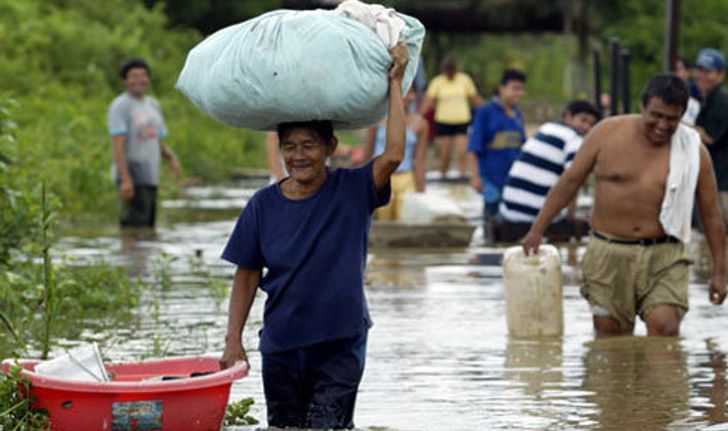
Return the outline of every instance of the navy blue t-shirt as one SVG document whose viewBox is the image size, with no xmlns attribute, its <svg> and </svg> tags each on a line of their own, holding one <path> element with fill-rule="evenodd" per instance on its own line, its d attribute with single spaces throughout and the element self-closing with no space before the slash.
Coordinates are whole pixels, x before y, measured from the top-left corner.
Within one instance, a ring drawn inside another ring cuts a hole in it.
<svg viewBox="0 0 728 431">
<path fill-rule="evenodd" d="M 391 193 L 389 185 L 377 193 L 373 176 L 373 161 L 360 168 L 329 171 L 326 181 L 314 195 L 301 200 L 292 200 L 284 196 L 278 183 L 258 191 L 249 201 L 239 219 L 222 255 L 223 259 L 246 269 L 268 268 L 259 287 L 268 294 L 264 312 L 264 327 L 261 333 L 260 352 L 270 353 L 308 346 L 320 342 L 354 336 L 364 333 L 371 325 L 364 289 L 363 280 L 366 262 L 368 234 L 374 209 L 388 203 Z"/>
</svg>

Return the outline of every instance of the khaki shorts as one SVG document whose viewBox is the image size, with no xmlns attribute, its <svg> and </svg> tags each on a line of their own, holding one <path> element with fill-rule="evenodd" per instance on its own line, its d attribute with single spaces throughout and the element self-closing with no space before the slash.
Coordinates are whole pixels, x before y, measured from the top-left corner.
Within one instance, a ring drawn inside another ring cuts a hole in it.
<svg viewBox="0 0 728 431">
<path fill-rule="evenodd" d="M 584 276 L 584 284 L 581 290 L 582 295 L 589 301 L 595 316 L 610 316 L 618 320 L 622 329 L 629 330 L 634 326 L 635 316 L 639 315 L 643 319 L 652 306 L 663 304 L 674 305 L 681 320 L 688 309 L 688 267 L 692 262 L 687 253 L 686 247 L 681 243 L 666 243 L 648 246 L 616 244 L 591 236 L 581 265 Z"/>
<path fill-rule="evenodd" d="M 391 196 L 389 204 L 376 210 L 375 215 L 376 220 L 389 221 L 399 220 L 402 214 L 403 200 L 404 193 L 416 192 L 414 172 L 403 172 L 393 174 L 390 178 L 391 190 Z"/>
</svg>

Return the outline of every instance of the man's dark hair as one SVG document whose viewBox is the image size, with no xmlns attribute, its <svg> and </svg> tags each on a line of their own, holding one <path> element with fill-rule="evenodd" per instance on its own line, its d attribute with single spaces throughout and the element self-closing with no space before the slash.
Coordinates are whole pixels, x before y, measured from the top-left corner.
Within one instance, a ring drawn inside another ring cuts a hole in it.
<svg viewBox="0 0 728 431">
<path fill-rule="evenodd" d="M 151 77 L 151 70 L 149 66 L 145 60 L 140 58 L 133 58 L 124 61 L 121 66 L 119 72 L 122 79 L 126 79 L 129 70 L 136 68 L 141 68 L 146 69 L 147 75 Z"/>
<path fill-rule="evenodd" d="M 331 145 L 334 137 L 334 131 L 332 122 L 327 120 L 313 120 L 315 121 L 295 122 L 280 123 L 277 127 L 277 132 L 279 140 L 279 145 L 283 145 L 284 138 L 292 129 L 302 128 L 311 130 L 323 140 L 326 145 Z"/>
<path fill-rule="evenodd" d="M 583 113 L 588 114 L 594 116 L 597 120 L 601 120 L 601 116 L 599 112 L 593 104 L 585 100 L 574 100 L 567 105 L 565 109 L 565 114 L 575 115 Z"/>
<path fill-rule="evenodd" d="M 514 69 L 505 69 L 503 72 L 500 85 L 506 85 L 510 81 L 518 81 L 526 84 L 527 77 L 525 73 L 521 71 Z"/>
<path fill-rule="evenodd" d="M 680 106 L 684 113 L 690 96 L 688 88 L 684 81 L 680 77 L 673 73 L 664 73 L 653 76 L 647 84 L 642 94 L 642 104 L 645 108 L 653 97 L 661 100 L 666 104 L 672 106 Z"/>
</svg>

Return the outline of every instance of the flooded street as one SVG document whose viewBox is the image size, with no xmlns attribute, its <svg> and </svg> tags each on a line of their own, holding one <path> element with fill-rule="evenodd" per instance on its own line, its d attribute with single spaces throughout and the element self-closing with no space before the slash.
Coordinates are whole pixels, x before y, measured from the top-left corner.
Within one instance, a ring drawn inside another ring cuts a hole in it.
<svg viewBox="0 0 728 431">
<path fill-rule="evenodd" d="M 680 339 L 646 339 L 644 324 L 637 323 L 636 336 L 594 340 L 589 309 L 579 293 L 579 271 L 576 265 L 584 247 L 561 248 L 564 265 L 564 337 L 552 339 L 514 340 L 507 336 L 501 264 L 502 248 L 484 247 L 480 228 L 467 249 L 441 250 L 370 250 L 366 287 L 374 325 L 369 336 L 367 364 L 355 414 L 357 428 L 380 431 L 439 430 L 462 431 L 485 430 L 692 430 L 696 429 L 727 430 L 725 377 L 728 342 L 728 308 L 709 305 L 706 285 L 700 281 L 707 271 L 704 248 L 698 242 L 690 292 L 691 309 L 684 320 Z M 92 260 L 97 257 L 127 265 L 133 273 L 170 275 L 170 289 L 146 293 L 141 305 L 133 314 L 120 317 L 90 317 L 73 325 L 80 329 L 59 340 L 56 350 L 81 341 L 98 341 L 105 356 L 112 360 L 128 360 L 157 355 L 219 354 L 223 350 L 228 299 L 206 282 L 212 277 L 223 278 L 228 286 L 235 269 L 218 258 L 235 221 L 235 217 L 253 191 L 250 185 L 240 188 L 195 188 L 187 191 L 183 199 L 163 202 L 168 220 L 151 240 L 121 240 L 117 237 L 67 237 L 57 246 L 65 255 Z M 255 429 L 265 426 L 265 410 L 257 345 L 265 295 L 258 294 L 244 336 L 252 368 L 250 376 L 233 384 L 231 400 L 252 396 L 256 403 L 251 413 L 263 423 Z M 478 219 L 480 199 L 462 186 L 438 184 L 431 189 L 446 194 L 455 191 L 470 219 Z"/>
</svg>

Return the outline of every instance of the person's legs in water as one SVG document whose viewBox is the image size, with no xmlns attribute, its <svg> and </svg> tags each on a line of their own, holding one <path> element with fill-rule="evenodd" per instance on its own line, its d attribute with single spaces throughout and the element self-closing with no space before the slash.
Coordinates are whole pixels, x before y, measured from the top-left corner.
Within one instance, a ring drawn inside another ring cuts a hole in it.
<svg viewBox="0 0 728 431">
<path fill-rule="evenodd" d="M 616 244 L 592 235 L 589 239 L 586 252 L 581 263 L 581 267 L 584 278 L 584 283 L 581 289 L 581 293 L 588 302 L 592 312 L 594 329 L 597 336 L 620 335 L 632 334 L 634 328 L 635 318 L 637 314 L 636 303 L 636 290 L 639 280 L 645 279 L 647 269 L 644 265 L 646 257 L 641 246 Z M 601 236 L 612 236 L 599 232 Z"/>
<path fill-rule="evenodd" d="M 454 136 L 455 144 L 456 157 L 458 169 L 460 177 L 467 177 L 467 158 L 468 138 L 467 134 L 458 134 Z"/>
<path fill-rule="evenodd" d="M 440 172 L 443 178 L 445 178 L 449 169 L 450 163 L 450 157 L 451 157 L 453 137 L 449 135 L 447 136 L 437 136 L 436 141 L 439 151 L 440 162 L 439 167 Z"/>
<path fill-rule="evenodd" d="M 299 349 L 267 354 L 262 354 L 262 371 L 265 397 L 266 401 L 268 425 L 272 427 L 284 428 L 288 427 L 303 428 L 305 424 L 308 397 L 304 390 L 301 372 L 302 367 Z"/>
<path fill-rule="evenodd" d="M 134 186 L 134 196 L 130 199 L 119 199 L 120 211 L 120 224 L 122 228 L 133 228 L 154 227 L 156 219 L 157 188 L 150 186 Z"/>
<path fill-rule="evenodd" d="M 489 245 L 494 243 L 495 235 L 495 222 L 497 221 L 499 204 L 498 202 L 488 202 L 487 199 L 484 203 L 483 215 L 483 219 L 484 237 L 485 243 Z"/>
<path fill-rule="evenodd" d="M 663 336 L 678 336 L 680 324 L 689 307 L 688 298 L 689 270 L 692 260 L 684 245 L 680 243 L 667 243 L 650 247 L 651 257 L 648 284 L 642 289 L 638 290 L 638 311 L 641 317 L 645 321 L 648 331 L 648 335 Z"/>
<path fill-rule="evenodd" d="M 358 388 L 364 371 L 366 351 L 367 333 L 355 337 L 323 343 L 305 349 L 305 360 L 307 372 L 307 384 L 311 389 L 311 397 L 309 401 L 305 427 L 313 429 L 350 429 L 354 427 L 353 416 Z"/>
</svg>

